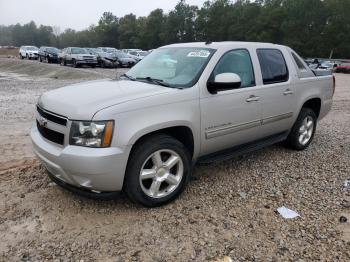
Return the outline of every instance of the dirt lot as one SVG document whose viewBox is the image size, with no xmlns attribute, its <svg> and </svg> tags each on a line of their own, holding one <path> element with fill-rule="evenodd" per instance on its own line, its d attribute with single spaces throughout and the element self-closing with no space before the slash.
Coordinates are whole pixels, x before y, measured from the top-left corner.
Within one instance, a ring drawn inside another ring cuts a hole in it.
<svg viewBox="0 0 350 262">
<path fill-rule="evenodd" d="M 0 57 L 3 56 L 5 57 L 10 56 L 17 56 L 19 51 L 19 49 L 18 48 L 10 49 L 4 48 L 0 48 Z"/>
<path fill-rule="evenodd" d="M 332 112 L 319 123 L 315 140 L 307 150 L 302 152 L 291 151 L 279 145 L 242 157 L 214 165 L 196 167 L 193 179 L 184 193 L 177 201 L 161 208 L 147 209 L 135 205 L 123 197 L 112 201 L 96 201 L 83 198 L 64 191 L 50 182 L 39 162 L 33 159 L 28 134 L 32 122 L 35 102 L 42 92 L 80 81 L 115 76 L 116 70 L 62 68 L 57 65 L 40 64 L 34 61 L 0 59 L 0 199 L 0 261 L 42 261 L 46 260 L 67 261 L 209 261 L 229 256 L 235 261 L 350 261 L 350 222 L 340 223 L 339 218 L 343 215 L 350 220 L 350 189 L 344 188 L 344 181 L 350 177 L 350 76 L 337 74 L 337 88 Z M 301 217 L 290 220 L 283 219 L 274 211 L 283 205 L 300 213 Z"/>
</svg>

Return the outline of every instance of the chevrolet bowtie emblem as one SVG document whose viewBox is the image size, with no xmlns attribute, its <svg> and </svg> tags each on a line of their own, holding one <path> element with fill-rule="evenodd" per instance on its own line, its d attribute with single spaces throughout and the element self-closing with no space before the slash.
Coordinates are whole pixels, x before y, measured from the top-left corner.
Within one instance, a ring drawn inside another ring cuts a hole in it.
<svg viewBox="0 0 350 262">
<path fill-rule="evenodd" d="M 48 122 L 46 118 L 42 117 L 41 116 L 38 120 L 40 126 L 45 127 L 47 126 L 47 122 Z"/>
</svg>

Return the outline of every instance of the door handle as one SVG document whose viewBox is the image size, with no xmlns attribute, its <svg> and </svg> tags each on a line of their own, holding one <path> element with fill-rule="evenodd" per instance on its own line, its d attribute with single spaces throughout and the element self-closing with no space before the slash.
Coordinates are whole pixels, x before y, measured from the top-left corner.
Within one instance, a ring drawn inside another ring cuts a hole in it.
<svg viewBox="0 0 350 262">
<path fill-rule="evenodd" d="M 260 97 L 259 96 L 251 95 L 252 96 L 248 96 L 250 97 L 246 99 L 246 102 L 255 102 L 260 100 Z"/>
<path fill-rule="evenodd" d="M 295 92 L 289 89 L 286 89 L 284 93 L 282 94 L 287 95 L 291 95 Z"/>
</svg>

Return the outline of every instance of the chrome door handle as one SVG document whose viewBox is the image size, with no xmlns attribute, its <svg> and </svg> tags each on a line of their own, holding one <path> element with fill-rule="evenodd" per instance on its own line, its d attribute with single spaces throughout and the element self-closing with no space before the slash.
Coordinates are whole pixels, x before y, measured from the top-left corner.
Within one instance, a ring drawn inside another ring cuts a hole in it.
<svg viewBox="0 0 350 262">
<path fill-rule="evenodd" d="M 259 96 L 251 95 L 252 96 L 248 96 L 250 97 L 246 99 L 246 102 L 253 102 L 261 100 L 260 99 L 260 97 Z"/>
<path fill-rule="evenodd" d="M 295 92 L 293 91 L 289 89 L 288 89 L 282 94 L 287 95 L 291 95 Z"/>
</svg>

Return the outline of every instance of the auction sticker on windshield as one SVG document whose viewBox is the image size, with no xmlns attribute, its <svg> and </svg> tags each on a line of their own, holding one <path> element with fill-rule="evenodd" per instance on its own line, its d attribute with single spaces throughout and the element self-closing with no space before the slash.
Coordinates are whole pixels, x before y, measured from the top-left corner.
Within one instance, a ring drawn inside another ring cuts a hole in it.
<svg viewBox="0 0 350 262">
<path fill-rule="evenodd" d="M 205 58 L 209 57 L 210 53 L 209 51 L 205 50 L 201 50 L 199 51 L 193 51 L 191 52 L 186 56 L 191 57 L 201 57 Z"/>
</svg>

